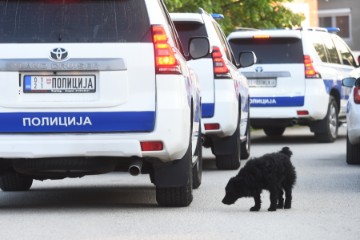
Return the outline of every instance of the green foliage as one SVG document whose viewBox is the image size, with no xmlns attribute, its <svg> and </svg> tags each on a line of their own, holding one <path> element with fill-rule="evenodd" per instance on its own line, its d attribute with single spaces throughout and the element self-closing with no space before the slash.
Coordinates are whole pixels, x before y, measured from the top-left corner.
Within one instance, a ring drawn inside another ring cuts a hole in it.
<svg viewBox="0 0 360 240">
<path fill-rule="evenodd" d="M 201 7 L 209 13 L 220 13 L 224 15 L 225 19 L 219 21 L 225 32 L 228 33 L 240 27 L 249 28 L 269 29 L 274 28 L 287 28 L 298 27 L 304 19 L 304 14 L 296 14 L 281 4 L 284 3 L 293 1 L 291 0 L 164 0 L 170 12 L 197 12 L 199 7 Z"/>
</svg>

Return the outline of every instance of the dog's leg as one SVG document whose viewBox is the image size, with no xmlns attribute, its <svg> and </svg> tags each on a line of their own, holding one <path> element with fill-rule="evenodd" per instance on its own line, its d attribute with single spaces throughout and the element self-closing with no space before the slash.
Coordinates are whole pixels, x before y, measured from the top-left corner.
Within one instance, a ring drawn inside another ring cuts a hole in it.
<svg viewBox="0 0 360 240">
<path fill-rule="evenodd" d="M 290 187 L 286 188 L 285 189 L 285 203 L 284 207 L 285 209 L 289 209 L 291 208 L 292 196 L 292 188 Z"/>
<path fill-rule="evenodd" d="M 277 207 L 278 209 L 282 209 L 284 206 L 284 200 L 283 196 L 284 192 L 282 189 L 279 189 L 278 199 L 278 203 Z"/>
<path fill-rule="evenodd" d="M 276 211 L 277 207 L 278 195 L 278 191 L 273 189 L 274 190 L 270 190 L 270 208 L 269 206 L 268 211 Z"/>
<path fill-rule="evenodd" d="M 260 194 L 256 194 L 254 197 L 255 205 L 249 209 L 251 210 L 249 211 L 259 211 L 261 207 L 261 199 Z"/>
</svg>

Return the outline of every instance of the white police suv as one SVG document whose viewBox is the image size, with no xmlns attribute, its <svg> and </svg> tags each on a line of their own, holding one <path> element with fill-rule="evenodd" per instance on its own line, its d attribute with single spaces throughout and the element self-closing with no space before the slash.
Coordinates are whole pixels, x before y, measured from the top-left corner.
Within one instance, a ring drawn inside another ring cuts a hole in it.
<svg viewBox="0 0 360 240">
<path fill-rule="evenodd" d="M 221 28 L 212 16 L 200 8 L 198 13 L 170 13 L 171 17 L 179 34 L 181 41 L 185 43 L 195 36 L 205 36 L 209 38 L 210 44 L 213 52 L 206 58 L 190 61 L 190 65 L 196 72 L 199 77 L 201 89 L 202 107 L 202 121 L 204 126 L 205 140 L 204 146 L 208 147 L 210 146 L 213 153 L 216 157 L 216 164 L 219 169 L 237 169 L 240 165 L 240 158 L 245 159 L 249 157 L 250 151 L 249 108 L 249 104 L 247 80 L 238 70 L 241 66 L 237 61 L 246 59 L 248 62 L 242 62 L 242 66 L 248 66 L 254 63 L 255 58 L 253 53 L 239 53 L 234 56 L 231 49 Z M 244 55 L 239 59 L 240 54 Z"/>
<path fill-rule="evenodd" d="M 343 81 L 343 86 L 351 88 L 351 93 L 348 100 L 347 113 L 347 143 L 346 160 L 348 164 L 360 164 L 360 68 L 353 70 L 352 75 L 354 77 L 345 78 Z"/>
<path fill-rule="evenodd" d="M 316 29 L 282 30 L 268 30 L 238 31 L 231 33 L 228 37 L 229 42 L 235 54 L 244 51 L 254 51 L 257 57 L 257 63 L 251 67 L 242 70 L 243 74 L 248 78 L 251 100 L 251 123 L 254 128 L 263 128 L 267 136 L 281 136 L 287 127 L 295 124 L 308 125 L 319 142 L 333 142 L 337 137 L 339 123 L 341 118 L 345 119 L 347 98 L 350 89 L 342 87 L 341 80 L 349 75 L 349 72 L 357 66 L 356 60 L 349 48 L 343 40 L 335 34 L 329 32 L 325 29 L 316 28 Z"/>
<path fill-rule="evenodd" d="M 69 0 L 55 1 L 35 0 L 0 0 L 0 154 L 0 188 L 4 191 L 18 191 L 29 190 L 34 180 L 57 179 L 109 172 L 118 169 L 130 170 L 130 174 L 149 173 L 151 181 L 156 185 L 156 196 L 158 204 L 166 206 L 188 206 L 192 200 L 192 189 L 199 187 L 201 180 L 201 145 L 200 124 L 201 116 L 200 95 L 197 80 L 188 67 L 181 45 L 175 29 L 163 2 L 150 0 L 125 1 Z M 209 41 L 205 38 L 194 38 L 189 40 L 191 58 L 198 58 L 209 54 Z"/>
</svg>

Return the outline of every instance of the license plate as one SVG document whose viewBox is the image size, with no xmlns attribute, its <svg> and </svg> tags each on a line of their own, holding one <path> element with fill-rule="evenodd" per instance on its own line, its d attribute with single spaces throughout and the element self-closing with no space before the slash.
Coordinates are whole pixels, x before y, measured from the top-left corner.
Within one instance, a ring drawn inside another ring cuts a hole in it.
<svg viewBox="0 0 360 240">
<path fill-rule="evenodd" d="M 248 79 L 249 88 L 250 87 L 276 87 L 277 83 L 276 79 Z"/>
<path fill-rule="evenodd" d="M 96 79 L 95 75 L 60 75 L 56 76 L 52 75 L 25 75 L 23 78 L 24 93 L 92 93 L 96 92 Z"/>
</svg>

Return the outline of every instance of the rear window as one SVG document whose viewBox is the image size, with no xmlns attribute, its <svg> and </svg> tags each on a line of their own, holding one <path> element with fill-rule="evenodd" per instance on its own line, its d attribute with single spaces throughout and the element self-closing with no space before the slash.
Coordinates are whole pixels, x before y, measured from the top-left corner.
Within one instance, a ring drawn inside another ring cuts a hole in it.
<svg viewBox="0 0 360 240">
<path fill-rule="evenodd" d="M 95 43 L 100 42 L 151 42 L 150 25 L 145 4 L 143 0 L 30 0 L 0 0 L 0 43 L 43 43 L 70 42 L 74 43 L 83 42 Z"/>
<path fill-rule="evenodd" d="M 253 51 L 256 55 L 257 59 L 257 63 L 264 64 L 292 63 L 303 63 L 304 59 L 301 40 L 297 38 L 274 38 L 256 39 L 250 38 L 252 39 L 231 39 L 229 42 L 236 57 L 240 52 L 247 51 Z"/>
<path fill-rule="evenodd" d="M 174 23 L 177 31 L 179 35 L 185 54 L 188 55 L 189 51 L 189 47 L 188 44 L 191 37 L 199 36 L 206 37 L 207 37 L 207 34 L 205 25 L 197 22 L 192 22 L 186 21 L 182 22 L 178 21 L 175 21 Z"/>
</svg>

